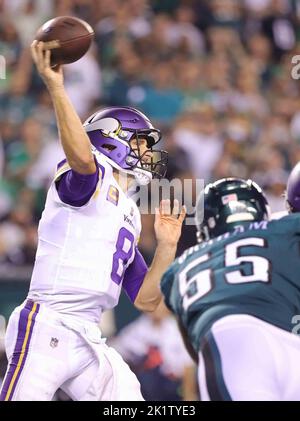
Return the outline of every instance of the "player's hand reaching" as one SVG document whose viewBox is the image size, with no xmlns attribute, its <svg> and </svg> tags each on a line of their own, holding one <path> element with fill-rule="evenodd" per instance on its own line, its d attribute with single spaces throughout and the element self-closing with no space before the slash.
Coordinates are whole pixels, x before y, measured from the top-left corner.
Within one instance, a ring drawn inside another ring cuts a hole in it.
<svg viewBox="0 0 300 421">
<path fill-rule="evenodd" d="M 45 50 L 43 46 L 43 42 L 39 42 L 35 40 L 31 45 L 31 52 L 33 60 L 36 65 L 38 71 L 43 80 L 50 92 L 55 89 L 63 87 L 63 75 L 62 66 L 56 66 L 55 68 L 51 68 L 50 64 L 51 50 L 47 49 Z"/>
<path fill-rule="evenodd" d="M 184 205 L 179 212 L 179 204 L 178 200 L 174 200 L 173 210 L 171 212 L 171 205 L 170 200 L 162 200 L 160 203 L 160 208 L 156 208 L 155 221 L 154 226 L 157 242 L 166 246 L 176 247 L 181 234 L 182 224 L 186 215 L 186 208 Z"/>
</svg>

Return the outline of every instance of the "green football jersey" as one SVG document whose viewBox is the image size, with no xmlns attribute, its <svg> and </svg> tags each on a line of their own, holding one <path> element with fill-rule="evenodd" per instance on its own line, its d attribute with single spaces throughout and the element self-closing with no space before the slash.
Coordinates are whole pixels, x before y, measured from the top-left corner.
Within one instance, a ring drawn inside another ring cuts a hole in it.
<svg viewBox="0 0 300 421">
<path fill-rule="evenodd" d="M 200 340 L 215 321 L 226 315 L 233 314 L 249 314 L 291 332 L 294 326 L 292 320 L 295 315 L 300 314 L 300 214 L 291 214 L 279 220 L 254 222 L 247 227 L 239 226 L 234 231 L 188 249 L 182 256 L 175 260 L 163 277 L 161 287 L 167 305 L 180 321 L 186 331 L 195 350 L 199 349 Z"/>
</svg>

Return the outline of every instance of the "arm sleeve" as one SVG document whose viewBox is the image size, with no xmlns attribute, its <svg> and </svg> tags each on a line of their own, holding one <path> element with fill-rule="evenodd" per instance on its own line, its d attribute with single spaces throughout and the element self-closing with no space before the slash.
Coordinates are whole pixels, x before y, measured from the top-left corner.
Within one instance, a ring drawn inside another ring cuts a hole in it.
<svg viewBox="0 0 300 421">
<path fill-rule="evenodd" d="M 147 265 L 143 257 L 136 247 L 135 257 L 133 261 L 126 270 L 123 281 L 122 286 L 132 303 L 134 302 L 148 270 Z"/>
<path fill-rule="evenodd" d="M 94 193 L 97 187 L 100 174 L 102 179 L 104 174 L 97 164 L 97 171 L 93 174 L 81 174 L 71 169 L 68 171 L 63 173 L 60 177 L 56 182 L 56 186 L 58 194 L 62 202 L 73 206 L 80 207 L 86 204 L 90 200 Z"/>
</svg>

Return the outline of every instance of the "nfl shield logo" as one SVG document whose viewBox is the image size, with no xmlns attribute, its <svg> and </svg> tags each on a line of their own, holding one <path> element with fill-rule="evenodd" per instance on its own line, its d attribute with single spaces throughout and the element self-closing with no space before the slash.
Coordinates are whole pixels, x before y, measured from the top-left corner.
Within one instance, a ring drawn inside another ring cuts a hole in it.
<svg viewBox="0 0 300 421">
<path fill-rule="evenodd" d="M 57 347 L 58 343 L 59 342 L 57 338 L 52 337 L 50 342 L 50 346 L 53 348 Z"/>
</svg>

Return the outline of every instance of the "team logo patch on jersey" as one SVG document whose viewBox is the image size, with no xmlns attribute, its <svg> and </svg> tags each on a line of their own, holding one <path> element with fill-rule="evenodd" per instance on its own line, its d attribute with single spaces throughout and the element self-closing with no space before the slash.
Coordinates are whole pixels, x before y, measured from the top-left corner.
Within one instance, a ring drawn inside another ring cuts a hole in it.
<svg viewBox="0 0 300 421">
<path fill-rule="evenodd" d="M 52 337 L 50 342 L 50 346 L 53 348 L 57 347 L 58 345 L 59 340 L 56 338 Z"/>
<path fill-rule="evenodd" d="M 119 191 L 115 186 L 111 185 L 110 185 L 108 190 L 107 197 L 106 199 L 110 202 L 117 206 L 118 205 L 119 197 Z"/>
<path fill-rule="evenodd" d="M 232 201 L 238 201 L 238 198 L 236 194 L 234 193 L 232 194 L 226 195 L 222 197 L 222 201 L 223 205 L 225 205 Z"/>
</svg>

